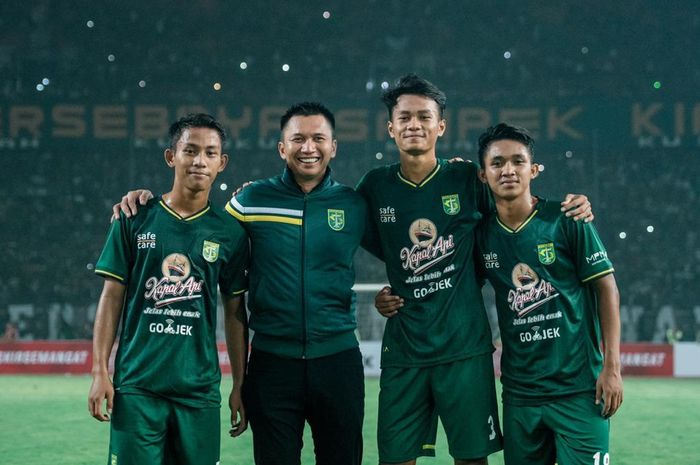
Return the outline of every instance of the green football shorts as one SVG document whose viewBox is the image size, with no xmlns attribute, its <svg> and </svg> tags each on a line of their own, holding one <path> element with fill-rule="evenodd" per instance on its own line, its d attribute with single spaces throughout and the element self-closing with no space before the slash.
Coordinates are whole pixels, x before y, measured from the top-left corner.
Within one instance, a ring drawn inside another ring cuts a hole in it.
<svg viewBox="0 0 700 465">
<path fill-rule="evenodd" d="M 142 465 L 146 464 L 203 465 L 215 465 L 219 463 L 220 455 L 220 407 L 197 408 L 185 406 L 163 398 L 132 394 L 116 394 L 112 416 L 108 465 Z"/>
<path fill-rule="evenodd" d="M 380 463 L 397 463 L 412 460 L 420 456 L 434 456 L 438 416 L 446 432 L 450 454 L 457 459 L 475 459 L 486 457 L 502 448 L 502 438 L 499 425 L 492 357 L 489 353 L 466 359 L 427 367 L 384 367 L 381 372 L 378 414 L 378 450 Z"/>
<path fill-rule="evenodd" d="M 610 461 L 609 452 L 609 420 L 601 416 L 601 405 L 596 405 L 593 394 L 587 393 L 563 398 L 543 405 L 530 405 L 524 406 L 505 404 L 503 413 L 504 443 L 504 462 L 509 465 L 553 465 L 556 461 L 557 465 L 608 465 Z"/>
</svg>

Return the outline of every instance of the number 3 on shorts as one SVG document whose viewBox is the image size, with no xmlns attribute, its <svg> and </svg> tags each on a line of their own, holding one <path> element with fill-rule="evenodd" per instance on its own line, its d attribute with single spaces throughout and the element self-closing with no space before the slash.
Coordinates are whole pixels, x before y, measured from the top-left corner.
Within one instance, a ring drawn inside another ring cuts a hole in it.
<svg viewBox="0 0 700 465">
<path fill-rule="evenodd" d="M 601 464 L 600 461 L 601 454 L 602 453 L 598 452 L 593 455 L 594 460 L 593 465 L 609 465 L 610 461 L 609 453 L 605 453 L 603 457 L 603 463 Z"/>
<path fill-rule="evenodd" d="M 493 416 L 489 415 L 488 419 L 488 423 L 491 429 L 491 432 L 489 436 L 489 440 L 492 440 L 496 438 L 496 434 L 494 425 L 494 421 Z M 596 461 L 595 465 L 599 465 Z M 607 465 L 607 464 L 608 463 L 604 464 Z"/>
</svg>

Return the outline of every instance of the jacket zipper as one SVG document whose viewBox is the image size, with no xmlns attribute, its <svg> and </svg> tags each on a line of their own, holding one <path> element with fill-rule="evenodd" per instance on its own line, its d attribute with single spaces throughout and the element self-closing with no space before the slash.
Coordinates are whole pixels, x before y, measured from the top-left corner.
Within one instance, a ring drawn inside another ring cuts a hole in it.
<svg viewBox="0 0 700 465">
<path fill-rule="evenodd" d="M 304 197 L 303 212 L 302 216 L 301 253 L 301 289 L 302 293 L 301 297 L 302 315 L 303 328 L 302 329 L 302 359 L 306 359 L 307 351 L 307 335 L 308 327 L 306 305 L 305 267 L 306 257 L 305 245 L 306 237 L 306 220 L 307 200 L 308 196 L 305 192 Z"/>
</svg>

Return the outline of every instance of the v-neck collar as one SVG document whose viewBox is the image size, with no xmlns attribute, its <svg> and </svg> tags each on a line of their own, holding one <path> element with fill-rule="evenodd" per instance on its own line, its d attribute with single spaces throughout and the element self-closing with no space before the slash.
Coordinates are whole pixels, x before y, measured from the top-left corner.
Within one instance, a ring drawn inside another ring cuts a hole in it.
<svg viewBox="0 0 700 465">
<path fill-rule="evenodd" d="M 164 210 L 179 220 L 189 222 L 201 217 L 209 211 L 211 207 L 209 200 L 205 207 L 197 212 L 193 213 L 193 214 L 186 217 L 181 216 L 180 214 L 168 206 L 163 199 L 162 195 L 159 200 L 159 203 Z"/>
<path fill-rule="evenodd" d="M 398 165 L 397 174 L 399 180 L 408 185 L 414 188 L 420 188 L 426 185 L 430 180 L 434 178 L 434 177 L 441 168 L 441 164 L 440 160 L 437 160 L 436 166 L 429 172 L 423 180 L 418 183 L 414 183 L 402 175 L 401 170 L 400 164 Z"/>
<path fill-rule="evenodd" d="M 508 226 L 500 220 L 496 211 L 496 215 L 495 215 L 497 223 L 508 233 L 515 234 L 523 230 L 531 221 L 535 217 L 539 210 L 542 199 L 540 199 L 534 207 L 532 212 L 528 216 L 517 228 L 513 229 Z"/>
</svg>

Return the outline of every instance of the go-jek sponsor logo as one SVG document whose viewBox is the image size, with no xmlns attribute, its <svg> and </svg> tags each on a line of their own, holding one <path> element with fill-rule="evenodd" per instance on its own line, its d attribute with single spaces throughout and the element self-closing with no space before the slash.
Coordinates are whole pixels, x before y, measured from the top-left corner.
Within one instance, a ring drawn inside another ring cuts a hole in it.
<svg viewBox="0 0 700 465">
<path fill-rule="evenodd" d="M 539 326 L 533 326 L 529 331 L 525 332 L 521 332 L 519 335 L 521 342 L 533 342 L 549 340 L 561 337 L 560 336 L 560 328 L 558 327 L 541 329 Z"/>
<path fill-rule="evenodd" d="M 519 318 L 529 313 L 545 303 L 559 296 L 558 291 L 548 282 L 540 279 L 536 272 L 525 263 L 518 263 L 513 269 L 511 276 L 512 282 L 516 288 L 508 291 L 508 302 L 511 310 L 516 313 Z"/>
<path fill-rule="evenodd" d="M 146 290 L 144 297 L 154 301 L 154 307 L 159 308 L 177 302 L 197 299 L 202 297 L 201 293 L 204 282 L 198 281 L 190 275 L 191 271 L 191 265 L 188 258 L 184 254 L 174 253 L 167 256 L 162 263 L 161 270 L 163 274 L 163 278 L 152 277 L 148 278 L 145 284 Z"/>
<path fill-rule="evenodd" d="M 402 261 L 402 265 L 405 270 L 411 270 L 414 275 L 419 275 L 454 253 L 455 245 L 453 235 L 450 235 L 446 238 L 438 236 L 438 232 L 434 223 L 427 219 L 418 219 L 411 224 L 409 228 L 409 236 L 413 244 L 410 248 L 406 247 L 402 248 L 400 252 L 400 257 Z"/>
<path fill-rule="evenodd" d="M 166 319 L 164 323 L 158 323 L 154 322 L 149 324 L 149 331 L 152 333 L 173 335 L 177 335 L 192 336 L 192 330 L 193 326 L 180 324 L 174 325 L 175 321 L 171 319 Z"/>
</svg>

